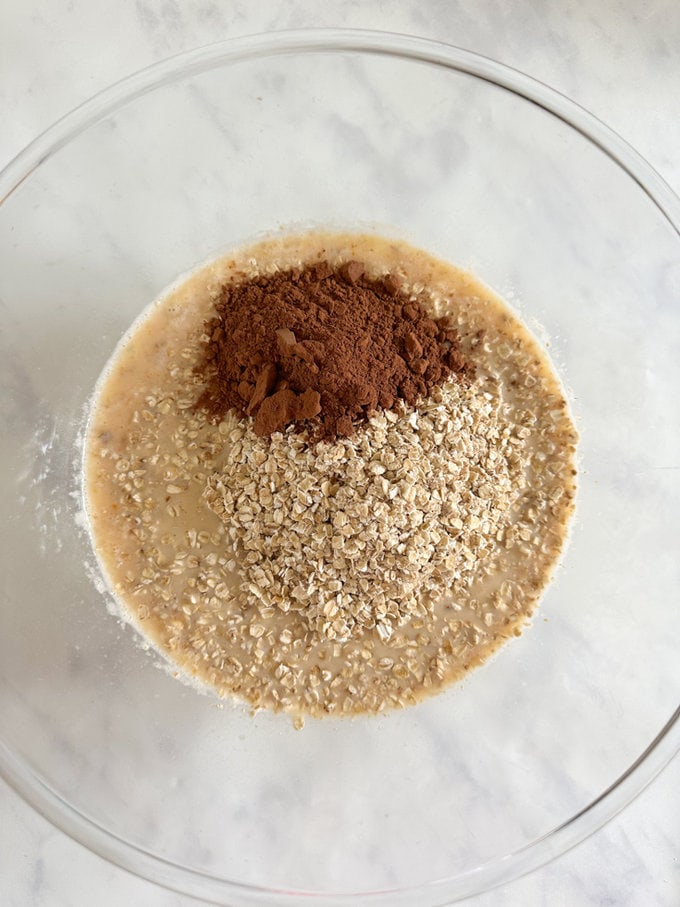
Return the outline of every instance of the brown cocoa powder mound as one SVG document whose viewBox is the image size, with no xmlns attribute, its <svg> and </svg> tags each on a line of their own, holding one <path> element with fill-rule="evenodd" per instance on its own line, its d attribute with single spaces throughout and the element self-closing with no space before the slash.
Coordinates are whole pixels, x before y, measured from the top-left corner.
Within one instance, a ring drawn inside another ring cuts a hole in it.
<svg viewBox="0 0 680 907">
<path fill-rule="evenodd" d="M 205 357 L 198 370 L 207 384 L 196 405 L 218 420 L 230 409 L 242 416 L 254 416 L 254 432 L 265 437 L 292 424 L 311 426 L 315 440 L 328 440 L 352 434 L 356 425 L 377 409 L 394 409 L 400 400 L 411 406 L 454 373 L 464 378 L 473 370 L 461 355 L 459 337 L 446 318 L 433 321 L 418 304 L 410 301 L 393 274 L 377 280 L 368 278 L 361 262 L 349 261 L 335 271 L 327 262 L 225 285 L 215 305 L 216 314 L 206 325 Z"/>
</svg>

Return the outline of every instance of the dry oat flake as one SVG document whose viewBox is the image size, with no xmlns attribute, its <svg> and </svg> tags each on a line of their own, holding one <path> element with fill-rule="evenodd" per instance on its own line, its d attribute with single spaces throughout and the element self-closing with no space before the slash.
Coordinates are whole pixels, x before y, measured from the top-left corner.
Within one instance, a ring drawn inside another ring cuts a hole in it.
<svg viewBox="0 0 680 907">
<path fill-rule="evenodd" d="M 508 306 L 473 276 L 400 241 L 366 235 L 313 233 L 275 237 L 232 253 L 198 270 L 158 300 L 122 341 L 96 390 L 86 443 L 83 489 L 95 550 L 113 593 L 141 632 L 183 674 L 258 708 L 289 712 L 300 725 L 304 716 L 357 715 L 411 704 L 461 678 L 519 632 L 535 608 L 563 548 L 574 505 L 576 434 L 561 385 L 544 351 Z M 207 379 L 199 367 L 208 338 L 205 331 L 225 286 L 324 263 L 336 269 L 359 260 L 371 280 L 396 280 L 409 303 L 456 328 L 460 353 L 470 365 L 466 381 L 453 374 L 414 404 L 371 409 L 352 433 L 319 442 L 313 424 L 291 424 L 267 437 L 254 431 L 253 417 L 231 410 L 219 418 L 198 406 Z"/>
</svg>

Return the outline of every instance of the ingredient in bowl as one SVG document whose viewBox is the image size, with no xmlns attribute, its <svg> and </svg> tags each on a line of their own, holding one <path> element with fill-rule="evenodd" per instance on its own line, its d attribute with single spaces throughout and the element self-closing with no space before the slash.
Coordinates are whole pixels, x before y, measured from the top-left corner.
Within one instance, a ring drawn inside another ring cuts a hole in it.
<svg viewBox="0 0 680 907">
<path fill-rule="evenodd" d="M 410 704 L 456 680 L 521 630 L 549 580 L 565 539 L 574 496 L 576 435 L 561 387 L 545 354 L 507 306 L 473 277 L 403 243 L 366 236 L 313 233 L 269 240 L 208 265 L 161 299 L 123 342 L 97 393 L 86 448 L 86 495 L 95 546 L 113 591 L 145 635 L 185 673 L 252 705 L 303 715 L 354 714 Z M 285 421 L 258 422 L 263 406 L 284 391 L 304 402 L 281 406 Z M 372 395 L 354 392 L 363 381 Z"/>
<path fill-rule="evenodd" d="M 292 423 L 302 424 L 318 416 L 319 427 L 313 427 L 314 438 L 328 440 L 353 434 L 356 420 L 364 420 L 378 408 L 391 409 L 399 400 L 412 406 L 455 371 L 463 374 L 467 367 L 458 350 L 458 333 L 443 319 L 436 323 L 400 289 L 400 282 L 392 273 L 376 280 L 367 276 L 362 262 L 346 261 L 335 271 L 327 260 L 301 269 L 294 268 L 223 286 L 215 306 L 216 314 L 205 327 L 209 338 L 202 370 L 207 386 L 197 404 L 216 417 L 223 417 L 230 409 L 242 416 L 253 416 L 255 434 L 268 436 Z"/>
</svg>

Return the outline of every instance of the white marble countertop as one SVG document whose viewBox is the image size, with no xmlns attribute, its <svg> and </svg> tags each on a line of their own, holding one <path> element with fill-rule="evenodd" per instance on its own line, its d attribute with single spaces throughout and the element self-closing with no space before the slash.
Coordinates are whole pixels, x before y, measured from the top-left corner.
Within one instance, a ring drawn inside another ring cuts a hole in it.
<svg viewBox="0 0 680 907">
<path fill-rule="evenodd" d="M 349 26 L 399 31 L 440 39 L 485 54 L 524 71 L 567 94 L 611 125 L 655 166 L 676 192 L 680 193 L 680 121 L 676 102 L 680 85 L 680 6 L 673 0 L 650 0 L 644 7 L 622 0 L 585 3 L 574 0 L 395 0 L 345 0 L 320 4 L 314 0 L 185 0 L 117 0 L 56 0 L 48 5 L 35 0 L 3 0 L 0 11 L 0 106 L 4 115 L 0 143 L 0 167 L 57 117 L 114 81 L 150 63 L 186 49 L 233 36 L 292 27 Z M 631 806 L 593 837 L 556 862 L 509 886 L 466 902 L 477 907 L 577 905 L 581 907 L 675 905 L 680 904 L 680 868 L 678 860 L 680 833 L 680 762 L 677 758 Z M 175 907 L 198 902 L 163 890 L 104 862 L 53 828 L 0 781 L 0 904 L 10 907 L 112 907 L 126 902 L 154 907 Z"/>
</svg>

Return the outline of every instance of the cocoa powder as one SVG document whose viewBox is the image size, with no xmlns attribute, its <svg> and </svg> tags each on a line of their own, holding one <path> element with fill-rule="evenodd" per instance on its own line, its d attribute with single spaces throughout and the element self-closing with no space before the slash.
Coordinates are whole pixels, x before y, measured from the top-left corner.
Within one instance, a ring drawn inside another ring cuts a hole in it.
<svg viewBox="0 0 680 907">
<path fill-rule="evenodd" d="M 205 358 L 198 369 L 207 384 L 196 405 L 218 420 L 231 408 L 242 416 L 252 416 L 257 435 L 269 435 L 292 424 L 312 427 L 315 440 L 329 440 L 348 435 L 377 408 L 394 409 L 400 401 L 411 406 L 454 373 L 464 378 L 472 370 L 461 355 L 458 334 L 447 319 L 432 320 L 401 288 L 398 278 L 391 274 L 379 279 L 368 278 L 361 262 L 349 261 L 335 270 L 326 262 L 224 285 L 215 306 L 215 315 L 206 325 Z"/>
</svg>

